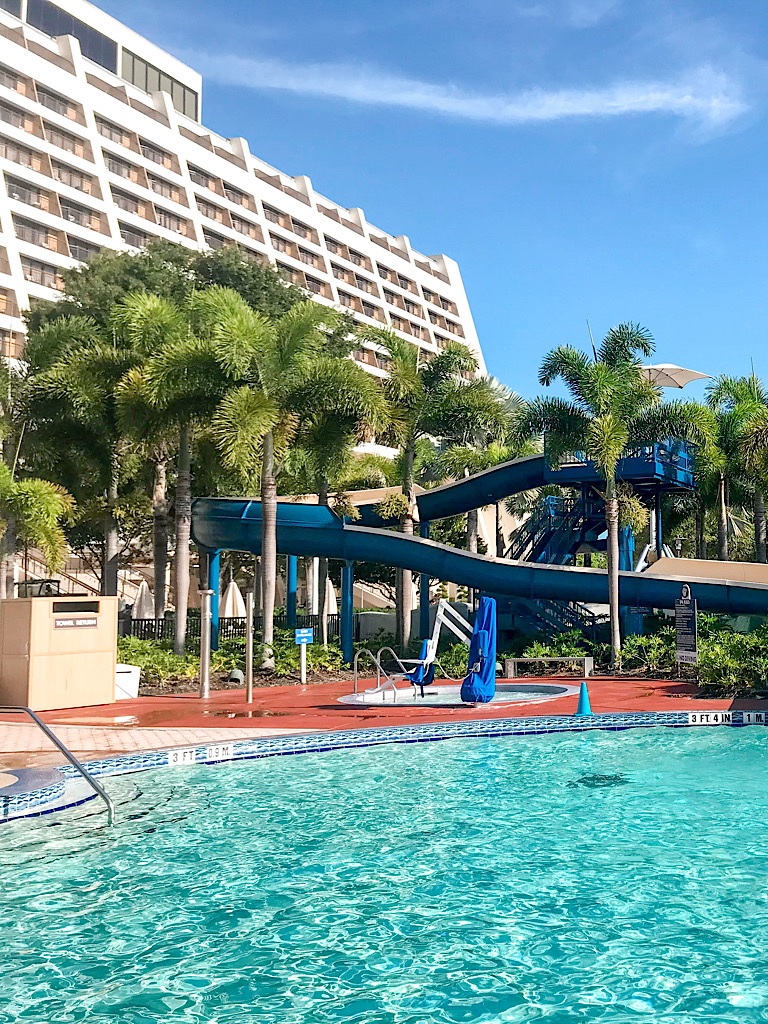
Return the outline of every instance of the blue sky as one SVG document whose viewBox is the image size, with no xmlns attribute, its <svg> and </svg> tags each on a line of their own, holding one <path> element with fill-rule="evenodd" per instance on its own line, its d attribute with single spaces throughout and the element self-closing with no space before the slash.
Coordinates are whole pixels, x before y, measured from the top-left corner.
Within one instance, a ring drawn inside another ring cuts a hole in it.
<svg viewBox="0 0 768 1024">
<path fill-rule="evenodd" d="M 223 134 L 248 137 L 253 152 L 288 173 L 308 173 L 317 189 L 344 205 L 363 207 L 370 221 L 395 234 L 406 233 L 418 250 L 452 255 L 461 267 L 489 370 L 526 397 L 538 392 L 537 368 L 546 349 L 558 343 L 588 344 L 587 317 L 597 338 L 621 319 L 641 321 L 657 338 L 657 359 L 711 372 L 748 373 L 752 357 L 757 371 L 768 379 L 766 284 L 768 280 L 766 86 L 765 0 L 415 0 L 284 0 L 279 4 L 242 0 L 217 5 L 205 0 L 101 0 L 98 5 L 205 73 L 203 123 Z M 683 394 L 696 397 L 703 388 L 692 384 Z"/>
</svg>

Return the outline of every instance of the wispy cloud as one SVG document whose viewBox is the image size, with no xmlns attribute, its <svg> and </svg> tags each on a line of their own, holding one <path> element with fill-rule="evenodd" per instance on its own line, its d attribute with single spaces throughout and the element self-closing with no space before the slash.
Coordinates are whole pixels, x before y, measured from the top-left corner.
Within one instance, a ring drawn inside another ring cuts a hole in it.
<svg viewBox="0 0 768 1024">
<path fill-rule="evenodd" d="M 622 0 L 543 0 L 536 2 L 524 2 L 515 9 L 521 17 L 546 19 L 550 21 L 561 23 L 567 27 L 579 29 L 591 28 L 614 16 L 619 12 Z"/>
<path fill-rule="evenodd" d="M 298 64 L 275 60 L 195 53 L 183 55 L 208 77 L 221 83 L 261 90 L 279 90 L 297 94 L 375 106 L 405 108 L 426 114 L 505 126 L 552 122 L 577 118 L 610 118 L 665 113 L 707 129 L 722 128 L 747 110 L 747 105 L 737 84 L 727 74 L 707 66 L 671 80 L 622 81 L 598 88 L 529 89 L 508 93 L 481 93 L 453 84 L 439 84 L 396 75 L 368 66 L 333 64 Z"/>
</svg>

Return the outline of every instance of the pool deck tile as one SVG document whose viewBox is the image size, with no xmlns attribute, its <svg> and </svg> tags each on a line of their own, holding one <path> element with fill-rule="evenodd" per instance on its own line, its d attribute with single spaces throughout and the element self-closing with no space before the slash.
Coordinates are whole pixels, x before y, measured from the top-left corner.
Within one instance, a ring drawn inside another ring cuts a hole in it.
<svg viewBox="0 0 768 1024">
<path fill-rule="evenodd" d="M 135 752 L 204 745 L 222 740 L 275 737 L 309 733 L 406 725 L 472 722 L 506 718 L 549 717 L 576 713 L 577 695 L 511 705 L 488 705 L 471 708 L 421 708 L 411 707 L 361 708 L 337 703 L 337 698 L 351 692 L 349 682 L 300 686 L 264 687 L 255 689 L 253 705 L 245 704 L 244 691 L 217 691 L 206 701 L 192 695 L 140 698 L 111 705 L 46 712 L 41 716 L 79 758 L 86 760 Z M 716 700 L 697 698 L 695 685 L 680 681 L 598 677 L 588 680 L 592 710 L 596 713 L 635 711 L 768 710 L 768 700 Z M 0 715 L 0 769 L 60 765 L 64 760 L 35 725 L 22 723 L 19 715 Z M 545 681 L 558 683 L 575 681 L 561 677 Z"/>
</svg>

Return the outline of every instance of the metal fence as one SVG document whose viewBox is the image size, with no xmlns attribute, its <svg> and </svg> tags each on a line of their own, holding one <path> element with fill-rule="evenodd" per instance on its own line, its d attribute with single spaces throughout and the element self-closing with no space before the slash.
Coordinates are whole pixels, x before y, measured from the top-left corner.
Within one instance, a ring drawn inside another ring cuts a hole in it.
<svg viewBox="0 0 768 1024">
<path fill-rule="evenodd" d="M 132 619 L 125 623 L 124 635 L 130 635 L 145 640 L 171 640 L 174 634 L 174 618 L 169 616 L 162 619 Z M 246 619 L 242 618 L 219 618 L 219 639 L 246 637 Z M 319 638 L 320 624 L 320 615 L 296 614 L 296 628 L 314 627 L 317 639 Z M 200 615 L 196 611 L 188 614 L 187 625 L 187 637 L 192 640 L 200 637 Z M 328 615 L 328 640 L 339 638 L 341 626 L 341 615 Z M 289 629 L 287 616 L 283 613 L 274 616 L 274 625 L 276 629 Z M 254 618 L 254 629 L 257 634 L 261 632 L 263 620 L 260 616 Z M 359 620 L 356 614 L 354 632 L 356 637 L 359 630 Z"/>
</svg>

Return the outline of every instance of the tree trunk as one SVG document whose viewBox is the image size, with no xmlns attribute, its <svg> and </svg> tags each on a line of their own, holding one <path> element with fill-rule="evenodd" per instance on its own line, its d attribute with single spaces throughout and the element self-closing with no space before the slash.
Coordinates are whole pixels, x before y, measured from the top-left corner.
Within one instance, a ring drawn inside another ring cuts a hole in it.
<svg viewBox="0 0 768 1024">
<path fill-rule="evenodd" d="M 260 669 L 272 671 L 275 665 L 273 645 L 274 635 L 274 615 L 277 566 L 276 523 L 276 508 L 277 502 L 274 463 L 274 436 L 270 430 L 264 437 L 263 450 L 261 484 L 262 528 L 262 575 L 263 639 L 264 651 Z"/>
<path fill-rule="evenodd" d="M 174 652 L 178 655 L 184 655 L 185 648 L 190 577 L 191 484 L 191 460 L 189 426 L 185 424 L 181 429 L 177 466 L 175 527 L 174 587 L 176 609 L 174 639 Z M 201 584 L 205 589 L 208 580 L 201 579 Z"/>
<path fill-rule="evenodd" d="M 3 556 L 0 565 L 0 599 L 11 599 L 15 597 L 14 584 L 14 571 L 16 550 L 18 545 L 15 526 L 15 520 L 12 515 L 8 515 L 6 529 L 2 544 Z"/>
<path fill-rule="evenodd" d="M 718 490 L 718 559 L 727 561 L 729 558 L 728 537 L 727 528 L 728 524 L 727 513 L 726 488 L 725 476 L 721 472 Z"/>
<path fill-rule="evenodd" d="M 478 509 L 470 509 L 467 513 L 466 540 L 466 547 L 468 552 L 477 553 L 478 547 Z M 468 588 L 468 600 L 470 605 L 474 605 L 475 594 L 473 588 Z"/>
<path fill-rule="evenodd" d="M 756 561 L 760 563 L 766 563 L 768 560 L 766 538 L 766 515 L 765 496 L 760 485 L 756 484 L 755 488 L 754 507 L 754 517 Z"/>
<path fill-rule="evenodd" d="M 327 581 L 328 577 L 328 558 L 320 557 L 318 565 L 318 574 L 320 635 L 323 646 L 327 647 L 328 641 Z M 318 504 L 327 506 L 329 483 L 327 478 L 323 476 L 318 489 Z"/>
<path fill-rule="evenodd" d="M 619 505 L 615 495 L 615 482 L 609 479 L 606 490 L 605 513 L 608 532 L 607 545 L 611 647 L 611 666 L 614 670 L 620 668 L 621 644 L 619 590 Z"/>
<path fill-rule="evenodd" d="M 497 502 L 495 506 L 495 520 L 496 542 L 496 558 L 503 558 L 505 554 L 505 541 L 503 529 L 502 508 L 502 502 Z"/>
<path fill-rule="evenodd" d="M 113 511 L 118 501 L 118 484 L 117 461 L 113 455 L 111 473 L 107 496 L 107 508 L 104 524 L 104 533 L 105 541 L 101 591 L 103 596 L 117 596 L 118 592 L 119 544 L 119 527 Z"/>
<path fill-rule="evenodd" d="M 163 619 L 165 611 L 165 594 L 167 574 L 168 552 L 167 480 L 167 461 L 164 457 L 156 459 L 154 464 L 153 503 L 153 561 L 154 583 L 154 613 L 156 619 Z"/>
<path fill-rule="evenodd" d="M 412 570 L 402 569 L 397 571 L 397 644 L 403 652 L 410 641 L 411 617 L 413 606 Z M 415 505 L 414 482 L 415 438 L 409 437 L 404 447 L 403 456 L 403 470 L 402 491 L 408 502 L 408 511 L 400 520 L 400 532 L 413 535 L 414 531 L 414 523 L 413 514 Z"/>
</svg>

